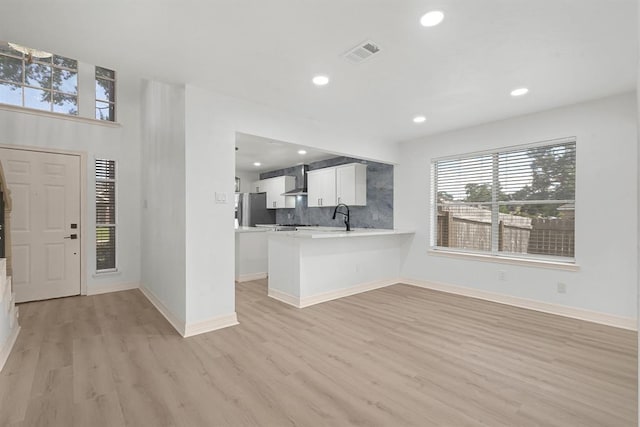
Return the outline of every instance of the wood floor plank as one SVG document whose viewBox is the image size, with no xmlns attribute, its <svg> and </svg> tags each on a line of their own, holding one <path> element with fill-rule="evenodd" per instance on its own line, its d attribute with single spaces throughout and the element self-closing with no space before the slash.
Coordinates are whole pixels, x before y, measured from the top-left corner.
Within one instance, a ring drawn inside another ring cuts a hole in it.
<svg viewBox="0 0 640 427">
<path fill-rule="evenodd" d="M 125 425 L 125 421 L 122 412 L 117 393 L 115 391 L 110 393 L 101 395 L 97 395 L 90 399 L 85 399 L 74 404 L 73 411 L 73 426 L 82 427 L 88 426 L 95 427 L 120 427 Z"/>
<path fill-rule="evenodd" d="M 635 426 L 637 417 L 637 347 L 635 332 L 400 284 L 298 310 L 266 296 L 265 280 L 236 284 L 236 308 L 241 325 L 185 339 L 180 336 L 139 291 L 126 291 L 88 297 L 74 297 L 20 305 L 22 331 L 0 377 L 0 425 L 23 426 L 51 425 L 78 426 L 364 426 Z"/>
</svg>

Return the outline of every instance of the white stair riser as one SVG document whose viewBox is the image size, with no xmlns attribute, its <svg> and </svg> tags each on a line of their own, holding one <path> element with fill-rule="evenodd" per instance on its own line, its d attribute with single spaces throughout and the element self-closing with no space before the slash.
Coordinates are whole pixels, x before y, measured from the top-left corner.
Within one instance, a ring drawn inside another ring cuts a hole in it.
<svg viewBox="0 0 640 427">
<path fill-rule="evenodd" d="M 15 304 L 15 293 L 10 292 L 10 288 L 6 288 L 8 289 L 5 291 L 4 304 L 4 313 L 8 313 Z"/>
<path fill-rule="evenodd" d="M 9 321 L 10 329 L 13 329 L 14 327 L 17 323 L 19 315 L 19 308 L 14 305 L 11 310 L 9 316 Z"/>
</svg>

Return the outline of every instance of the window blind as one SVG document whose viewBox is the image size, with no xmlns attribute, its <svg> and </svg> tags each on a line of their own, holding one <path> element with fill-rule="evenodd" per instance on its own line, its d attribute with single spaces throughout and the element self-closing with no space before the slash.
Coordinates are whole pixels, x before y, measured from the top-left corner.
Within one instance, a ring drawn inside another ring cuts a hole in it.
<svg viewBox="0 0 640 427">
<path fill-rule="evenodd" d="M 517 147 L 433 161 L 434 191 L 434 247 L 459 250 L 540 258 L 559 257 L 569 261 L 574 258 L 575 222 L 575 187 L 576 145 L 575 140 L 564 140 L 523 147 Z"/>
<path fill-rule="evenodd" d="M 115 160 L 96 159 L 95 163 L 96 193 L 96 271 L 112 270 L 116 268 L 116 179 Z"/>
</svg>

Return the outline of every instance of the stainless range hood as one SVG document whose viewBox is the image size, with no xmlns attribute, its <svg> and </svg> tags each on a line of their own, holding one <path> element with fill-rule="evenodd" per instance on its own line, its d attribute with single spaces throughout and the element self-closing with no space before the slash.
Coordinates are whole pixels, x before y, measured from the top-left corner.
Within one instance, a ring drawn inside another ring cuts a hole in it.
<svg viewBox="0 0 640 427">
<path fill-rule="evenodd" d="M 293 189 L 286 192 L 282 193 L 282 195 L 287 196 L 307 196 L 307 174 L 309 167 L 308 165 L 301 165 L 299 169 L 296 174 L 296 182 L 297 186 Z"/>
</svg>

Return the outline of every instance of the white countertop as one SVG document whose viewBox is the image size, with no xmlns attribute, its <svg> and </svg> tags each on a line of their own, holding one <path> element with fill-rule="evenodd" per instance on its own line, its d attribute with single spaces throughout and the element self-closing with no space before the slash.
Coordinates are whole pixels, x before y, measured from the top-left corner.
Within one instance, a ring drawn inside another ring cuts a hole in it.
<svg viewBox="0 0 640 427">
<path fill-rule="evenodd" d="M 266 232 L 271 230 L 269 228 L 253 227 L 244 226 L 240 226 L 235 229 L 236 234 L 237 233 L 243 233 L 262 232 Z"/>
<path fill-rule="evenodd" d="M 284 237 L 301 238 L 310 238 L 314 239 L 321 238 L 349 238 L 373 236 L 398 235 L 413 234 L 415 231 L 411 231 L 392 229 L 381 229 L 355 228 L 348 232 L 344 228 L 324 227 L 301 227 L 296 231 L 273 231 L 269 232 L 269 235 Z"/>
</svg>

